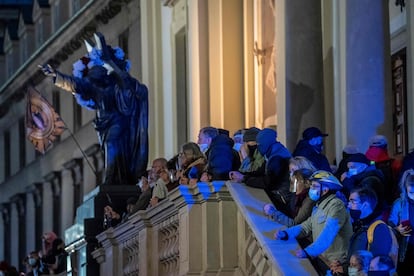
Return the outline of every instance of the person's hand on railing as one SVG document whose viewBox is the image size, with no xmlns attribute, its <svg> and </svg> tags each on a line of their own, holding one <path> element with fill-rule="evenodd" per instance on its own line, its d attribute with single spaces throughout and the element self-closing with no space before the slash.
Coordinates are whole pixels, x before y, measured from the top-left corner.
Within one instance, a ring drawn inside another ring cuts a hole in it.
<svg viewBox="0 0 414 276">
<path fill-rule="evenodd" d="M 335 260 L 331 262 L 329 266 L 332 273 L 332 274 L 336 275 L 334 274 L 341 275 L 339 274 L 344 273 L 344 269 L 340 261 L 339 260 Z"/>
<path fill-rule="evenodd" d="M 229 179 L 233 182 L 243 182 L 244 176 L 243 174 L 237 171 L 231 171 L 229 174 Z"/>
<path fill-rule="evenodd" d="M 202 182 L 210 182 L 212 178 L 211 175 L 210 175 L 206 172 L 204 172 L 201 177 L 200 180 Z"/>
<path fill-rule="evenodd" d="M 288 240 L 289 237 L 288 236 L 287 232 L 283 230 L 277 230 L 274 236 L 276 240 Z"/>
<path fill-rule="evenodd" d="M 275 218 L 275 214 L 277 210 L 272 204 L 268 203 L 263 206 L 263 211 L 265 215 L 269 218 L 270 218 L 274 220 Z"/>
<path fill-rule="evenodd" d="M 295 256 L 299 258 L 307 258 L 308 256 L 305 250 L 301 249 L 299 249 L 295 251 Z"/>
</svg>

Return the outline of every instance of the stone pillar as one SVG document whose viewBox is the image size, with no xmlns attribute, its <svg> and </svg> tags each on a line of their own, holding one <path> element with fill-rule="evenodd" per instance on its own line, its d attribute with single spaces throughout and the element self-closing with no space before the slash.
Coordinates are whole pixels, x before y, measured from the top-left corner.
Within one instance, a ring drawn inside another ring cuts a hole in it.
<svg viewBox="0 0 414 276">
<path fill-rule="evenodd" d="M 189 88 L 188 99 L 190 103 L 188 112 L 192 114 L 189 118 L 190 135 L 189 137 L 191 141 L 196 141 L 199 129 L 209 124 L 208 118 L 203 114 L 208 114 L 209 110 L 208 97 L 208 43 L 208 31 L 207 8 L 208 2 L 203 0 L 193 0 L 191 1 L 187 1 L 187 16 L 188 56 L 188 78 Z"/>
<path fill-rule="evenodd" d="M 25 238 L 26 242 L 25 247 L 26 245 L 26 252 L 28 253 L 34 250 L 40 250 L 40 246 L 39 249 L 36 245 L 36 239 L 40 240 L 40 236 L 36 236 L 36 232 L 35 230 L 37 217 L 36 216 L 36 206 L 35 202 L 34 193 L 35 188 L 34 186 L 30 186 L 26 188 L 25 199 L 26 197 L 26 209 L 25 224 L 27 229 Z"/>
<path fill-rule="evenodd" d="M 35 209 L 35 220 L 34 229 L 33 227 L 35 234 L 35 247 L 36 249 L 40 249 L 42 248 L 42 244 L 41 237 L 43 233 L 43 222 L 44 218 L 43 213 L 43 183 L 34 183 L 34 187 L 35 187 L 32 194 L 33 196 L 34 203 Z"/>
<path fill-rule="evenodd" d="M 244 126 L 243 77 L 243 6 L 241 1 L 235 0 L 220 0 L 216 1 L 208 1 L 208 42 L 208 53 L 209 75 L 209 114 L 206 114 L 211 125 L 235 131 Z"/>
<path fill-rule="evenodd" d="M 45 181 L 43 189 L 44 197 L 45 200 L 43 206 L 43 215 L 45 216 L 44 225 L 44 231 L 48 232 L 51 231 L 55 232 L 58 236 L 62 236 L 62 232 L 60 228 L 61 206 L 60 207 L 61 199 L 61 176 L 60 172 L 55 171 L 48 174 L 44 177 Z"/>
<path fill-rule="evenodd" d="M 62 213 L 62 220 L 61 218 L 62 229 L 66 229 L 73 224 L 76 212 L 76 208 L 81 205 L 82 201 L 83 193 L 83 159 L 73 159 L 63 165 L 65 169 L 62 173 L 62 193 L 63 195 L 61 204 L 63 209 L 67 211 Z"/>
<path fill-rule="evenodd" d="M 10 216 L 11 210 L 10 203 L 4 203 L 1 205 L 2 219 L 2 229 L 3 235 L 1 236 L 3 247 L 4 252 L 0 252 L 1 258 L 3 260 L 10 260 L 11 258 L 11 223 Z"/>
<path fill-rule="evenodd" d="M 390 83 L 390 58 L 388 5 L 388 1 L 350 0 L 346 2 L 346 92 L 346 107 L 347 133 L 348 143 L 352 143 L 358 145 L 361 151 L 365 152 L 368 147 L 368 141 L 371 136 L 377 134 L 382 134 L 388 137 L 392 136 L 392 95 Z"/>
<path fill-rule="evenodd" d="M 325 130 L 325 120 L 323 88 L 322 38 L 321 17 L 321 2 L 317 0 L 304 1 L 298 0 L 276 1 L 276 46 L 277 114 L 277 123 L 279 140 L 286 144 L 288 148 L 293 150 L 301 135 L 302 131 L 309 126 L 316 126 Z"/>
<path fill-rule="evenodd" d="M 105 170 L 104 165 L 104 161 L 103 154 L 100 148 L 100 144 L 94 144 L 85 150 L 86 155 L 87 155 L 89 160 L 83 159 L 83 168 L 84 166 L 83 172 L 84 184 L 81 191 L 82 195 L 86 194 L 93 190 L 97 186 L 103 183 Z"/>
<path fill-rule="evenodd" d="M 10 199 L 15 211 L 14 214 L 12 235 L 12 239 L 15 240 L 14 243 L 13 249 L 16 250 L 12 255 L 12 259 L 10 259 L 15 261 L 11 263 L 20 269 L 24 269 L 24 268 L 21 262 L 28 252 L 26 252 L 26 232 L 31 228 L 26 225 L 26 194 L 20 193 L 15 195 Z"/>
</svg>

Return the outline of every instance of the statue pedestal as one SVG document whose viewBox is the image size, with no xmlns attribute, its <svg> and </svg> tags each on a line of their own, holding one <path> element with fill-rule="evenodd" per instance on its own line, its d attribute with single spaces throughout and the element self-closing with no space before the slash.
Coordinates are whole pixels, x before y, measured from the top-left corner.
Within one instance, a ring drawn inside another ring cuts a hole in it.
<svg viewBox="0 0 414 276">
<path fill-rule="evenodd" d="M 78 275 L 99 275 L 99 265 L 90 253 L 99 247 L 96 235 L 103 231 L 104 207 L 108 205 L 121 214 L 125 211 L 127 199 L 132 196 L 138 197 L 139 187 L 130 185 L 102 185 L 97 187 L 84 197 L 83 203 L 77 208 L 75 222 L 73 225 L 65 230 L 65 238 L 66 250 L 68 253 L 68 275 L 75 275 L 76 270 Z"/>
</svg>

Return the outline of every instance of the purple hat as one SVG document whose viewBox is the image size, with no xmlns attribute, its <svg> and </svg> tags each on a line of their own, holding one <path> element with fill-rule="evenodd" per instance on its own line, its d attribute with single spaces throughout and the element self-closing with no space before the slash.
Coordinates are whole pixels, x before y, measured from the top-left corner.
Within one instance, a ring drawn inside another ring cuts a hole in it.
<svg viewBox="0 0 414 276">
<path fill-rule="evenodd" d="M 322 133 L 320 129 L 315 127 L 310 127 L 304 130 L 302 135 L 303 139 L 307 140 L 311 140 L 312 138 L 319 137 L 324 137 L 328 136 L 328 134 Z"/>
<path fill-rule="evenodd" d="M 371 137 L 369 141 L 369 146 L 372 147 L 379 147 L 386 148 L 388 144 L 387 138 L 385 136 L 381 135 L 376 135 L 372 137 Z"/>
</svg>

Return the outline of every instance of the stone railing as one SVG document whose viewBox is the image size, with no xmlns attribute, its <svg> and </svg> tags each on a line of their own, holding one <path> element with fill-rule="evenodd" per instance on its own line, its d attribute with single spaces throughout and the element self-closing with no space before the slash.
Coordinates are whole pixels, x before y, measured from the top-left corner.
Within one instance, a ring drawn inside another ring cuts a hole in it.
<svg viewBox="0 0 414 276">
<path fill-rule="evenodd" d="M 126 223 L 108 229 L 97 236 L 101 246 L 91 253 L 100 265 L 100 275 L 204 275 L 208 274 L 221 275 L 293 275 L 309 275 L 316 274 L 308 260 L 299 260 L 288 251 L 297 248 L 297 243 L 293 241 L 282 242 L 273 240 L 272 236 L 277 225 L 266 218 L 261 210 L 267 198 L 262 190 L 248 188 L 243 185 L 222 182 L 198 183 L 197 187 L 180 186 L 170 193 L 168 200 L 161 201 L 157 207 L 135 213 Z"/>
</svg>

